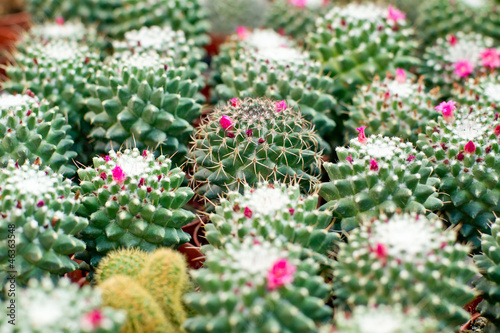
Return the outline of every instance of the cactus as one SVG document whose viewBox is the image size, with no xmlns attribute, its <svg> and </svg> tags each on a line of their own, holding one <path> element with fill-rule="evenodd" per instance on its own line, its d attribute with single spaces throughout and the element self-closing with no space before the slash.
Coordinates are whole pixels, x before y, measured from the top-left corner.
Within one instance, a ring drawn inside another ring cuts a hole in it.
<svg viewBox="0 0 500 333">
<path fill-rule="evenodd" d="M 365 125 L 369 132 L 375 134 L 381 134 L 385 136 L 396 136 L 402 139 L 407 140 L 415 144 L 419 132 L 423 131 L 428 121 L 437 117 L 437 113 L 430 110 L 431 106 L 436 104 L 439 94 L 439 88 L 426 92 L 422 77 L 416 82 L 410 81 L 403 70 L 399 69 L 396 75 L 380 80 L 377 75 L 372 83 L 361 87 L 359 92 L 354 96 L 352 105 L 348 107 L 349 118 L 344 124 L 352 131 Z"/>
<path fill-rule="evenodd" d="M 94 139 L 94 147 L 97 152 L 105 152 L 115 147 L 119 147 L 124 143 L 127 147 L 150 148 L 155 149 L 159 146 L 163 152 L 172 155 L 177 152 L 176 162 L 181 160 L 188 150 L 187 145 L 193 129 L 190 123 L 199 116 L 201 107 L 194 99 L 199 87 L 196 83 L 189 79 L 190 71 L 182 67 L 175 66 L 172 59 L 161 56 L 152 50 L 148 52 L 131 54 L 123 53 L 116 56 L 97 73 L 96 83 L 89 87 L 91 96 L 86 103 L 89 110 L 85 116 L 86 120 L 91 123 L 93 127 L 89 136 Z"/>
<path fill-rule="evenodd" d="M 493 70 L 500 65 L 500 50 L 493 48 L 493 39 L 478 34 L 457 32 L 456 34 L 437 39 L 433 45 L 426 48 L 423 58 L 424 59 L 420 71 L 424 76 L 428 85 L 432 87 L 440 86 L 444 95 L 449 94 L 452 87 L 453 83 L 462 83 L 470 77 L 474 77 L 488 72 Z"/>
<path fill-rule="evenodd" d="M 417 46 L 413 30 L 408 27 L 404 14 L 392 7 L 387 8 L 379 7 L 373 4 L 350 4 L 344 7 L 334 7 L 324 16 L 317 19 L 315 29 L 309 34 L 307 42 L 310 47 L 311 55 L 322 63 L 324 71 L 331 76 L 336 78 L 336 96 L 345 101 L 349 101 L 356 90 L 356 86 L 369 83 L 376 74 L 382 77 L 388 71 L 393 71 L 398 67 L 409 70 L 411 66 L 419 64 L 419 59 L 410 56 Z"/>
<path fill-rule="evenodd" d="M 500 329 L 500 269 L 500 219 L 495 219 L 491 226 L 491 235 L 486 234 L 482 234 L 481 239 L 481 247 L 483 254 L 474 256 L 474 260 L 483 277 L 477 281 L 476 288 L 480 291 L 483 301 L 479 304 L 478 309 L 484 317 L 487 317 L 490 323 L 491 332 Z"/>
<path fill-rule="evenodd" d="M 122 274 L 131 277 L 137 277 L 144 267 L 146 259 L 148 258 L 148 252 L 134 248 L 122 248 L 120 249 L 109 252 L 108 255 L 101 260 L 96 270 L 95 278 L 98 284 L 99 284 L 113 276 Z"/>
<path fill-rule="evenodd" d="M 358 139 L 351 139 L 349 148 L 340 147 L 336 149 L 339 160 L 336 164 L 328 162 L 324 163 L 324 167 L 331 181 L 320 184 L 320 194 L 327 202 L 322 208 L 327 209 L 332 209 L 335 220 L 334 230 L 340 230 L 349 231 L 359 226 L 363 220 L 378 216 L 380 211 L 393 212 L 398 208 L 408 211 L 423 213 L 427 210 L 433 211 L 443 207 L 442 201 L 438 199 L 435 186 L 440 180 L 431 176 L 433 170 L 430 162 L 423 153 L 417 152 L 411 143 L 403 142 L 397 137 L 391 138 L 380 135 L 366 137 L 362 126 Z"/>
<path fill-rule="evenodd" d="M 192 213 L 181 208 L 192 198 L 193 192 L 189 187 L 181 187 L 185 174 L 178 168 L 172 169 L 170 160 L 162 155 L 156 159 L 152 152 L 144 151 L 142 156 L 137 148 L 116 153 L 112 150 L 106 158 L 97 157 L 93 159 L 94 166 L 77 170 L 81 181 L 79 189 L 83 195 L 81 208 L 77 213 L 89 218 L 89 226 L 81 232 L 81 238 L 87 243 L 87 250 L 78 257 L 96 267 L 102 256 L 112 250 L 123 247 L 128 248 L 137 248 L 148 251 L 164 246 L 177 246 L 188 241 L 190 236 L 180 229 L 195 217 Z"/>
<path fill-rule="evenodd" d="M 0 266 L 3 271 L 17 271 L 16 280 L 18 284 L 23 285 L 32 277 L 38 278 L 45 274 L 61 275 L 76 270 L 79 265 L 68 257 L 73 253 L 85 250 L 85 244 L 74 237 L 88 225 L 88 220 L 74 215 L 81 201 L 71 193 L 71 182 L 48 168 L 41 168 L 36 162 L 32 165 L 26 164 L 19 166 L 11 159 L 5 168 L 0 168 L 0 209 L 2 221 L 0 225 Z M 12 253 L 16 255 L 13 263 Z M 16 242 L 12 242 L 12 235 Z"/>
<path fill-rule="evenodd" d="M 282 181 L 290 182 L 297 180 L 307 189 L 311 189 L 318 180 L 321 153 L 318 148 L 318 139 L 310 123 L 303 119 L 298 111 L 287 106 L 285 101 L 276 102 L 268 99 L 253 99 L 249 98 L 242 100 L 235 98 L 223 106 L 217 107 L 209 117 L 198 129 L 194 137 L 194 143 L 190 153 L 190 163 L 193 169 L 193 178 L 197 194 L 208 200 L 214 200 L 225 192 L 239 189 L 244 182 L 252 186 L 259 181 Z"/>
<path fill-rule="evenodd" d="M 304 1 L 288 0 L 277 0 L 272 2 L 267 13 L 266 21 L 266 25 L 287 35 L 290 35 L 299 40 L 304 40 L 309 32 L 315 30 L 315 20 L 319 17 L 330 7 L 330 0 L 308 0 Z"/>
<path fill-rule="evenodd" d="M 33 40 L 43 43 L 60 40 L 73 41 L 83 44 L 93 45 L 98 40 L 97 31 L 94 26 L 85 26 L 81 21 L 73 20 L 65 21 L 61 16 L 55 20 L 41 23 L 35 25 L 30 29 L 29 33 L 25 35 L 18 47 L 20 49 L 24 49 L 27 45 L 31 44 Z"/>
<path fill-rule="evenodd" d="M 25 2 L 27 11 L 30 12 L 33 22 L 41 23 L 61 17 L 69 19 L 78 18 L 82 19 L 86 23 L 91 23 L 92 13 L 93 15 L 92 7 L 89 7 L 90 1 L 98 2 L 94 0 L 26 0 Z M 109 0 L 101 0 L 104 1 L 109 2 Z"/>
<path fill-rule="evenodd" d="M 285 333 L 316 332 L 315 324 L 327 320 L 331 315 L 331 309 L 323 303 L 328 295 L 330 288 L 317 273 L 319 266 L 311 259 L 300 259 L 300 249 L 291 245 L 287 247 L 278 242 L 271 243 L 249 237 L 241 242 L 228 243 L 224 249 L 217 249 L 207 252 L 205 268 L 192 273 L 202 292 L 185 295 L 185 302 L 198 314 L 185 322 L 185 329 L 190 332 L 226 332 L 230 333 L 247 332 L 281 332 Z"/>
<path fill-rule="evenodd" d="M 2 94 L 0 98 L 0 166 L 5 167 L 11 158 L 21 165 L 27 161 L 32 164 L 38 159 L 42 166 L 49 166 L 54 170 L 66 176 L 72 176 L 76 168 L 72 166 L 71 159 L 75 157 L 76 153 L 72 151 L 73 141 L 68 134 L 70 127 L 56 108 L 50 108 L 45 100 L 40 102 L 35 98 L 25 95 L 18 95 Z"/>
<path fill-rule="evenodd" d="M 118 333 L 125 320 L 125 314 L 121 311 L 117 311 L 107 307 L 103 307 L 100 290 L 85 286 L 81 288 L 76 284 L 71 284 L 70 280 L 65 278 L 60 279 L 57 283 L 53 283 L 50 278 L 46 277 L 40 281 L 30 280 L 28 288 L 17 290 L 15 299 L 11 298 L 1 304 L 2 308 L 5 309 L 0 318 L 0 331 L 16 333 L 26 332 L 39 333 L 51 332 L 56 333 L 65 333 L 69 332 L 80 333 L 90 332 L 99 333 Z M 9 308 L 12 304 L 15 311 L 10 311 L 13 315 L 9 315 Z"/>
<path fill-rule="evenodd" d="M 436 121 L 430 121 L 426 127 L 425 132 L 419 134 L 418 146 L 431 162 L 436 174 L 441 180 L 439 187 L 444 204 L 444 208 L 448 221 L 454 225 L 461 225 L 460 235 L 465 239 L 473 242 L 475 247 L 479 247 L 479 233 L 489 233 L 489 222 L 495 220 L 495 213 L 500 212 L 499 158 L 500 149 L 497 137 L 500 128 L 496 124 L 496 117 L 492 108 L 480 108 L 472 106 L 466 106 L 456 109 L 453 101 L 441 103 L 436 109 L 443 112 Z"/>
<path fill-rule="evenodd" d="M 215 207 L 215 213 L 210 215 L 211 224 L 205 224 L 206 238 L 213 247 L 221 248 L 236 238 L 241 240 L 250 235 L 258 235 L 270 241 L 277 239 L 294 242 L 304 247 L 305 252 L 317 259 L 322 264 L 327 265 L 332 263 L 328 257 L 329 253 L 340 238 L 337 234 L 328 232 L 331 217 L 331 213 L 317 210 L 318 200 L 318 194 L 302 197 L 298 186 L 289 186 L 278 184 L 259 183 L 254 189 L 245 186 L 243 195 L 237 192 L 230 192 L 226 199 L 222 199 L 219 206 Z"/>
<path fill-rule="evenodd" d="M 337 304 L 351 307 L 355 305 L 394 304 L 401 303 L 404 307 L 411 306 L 421 307 L 421 316 L 435 318 L 439 321 L 440 329 L 452 329 L 468 320 L 470 316 L 462 307 L 475 298 L 476 294 L 467 284 L 477 273 L 475 266 L 466 264 L 468 257 L 469 247 L 463 245 L 455 244 L 456 232 L 452 230 L 443 231 L 443 223 L 437 218 L 427 218 L 423 215 L 398 213 L 389 218 L 383 215 L 370 221 L 366 220 L 360 228 L 353 231 L 348 237 L 348 243 L 341 244 L 337 258 L 338 262 L 334 270 L 334 289 Z"/>
<path fill-rule="evenodd" d="M 500 104 L 500 77 L 493 75 L 486 76 L 477 76 L 477 77 L 468 79 L 463 86 L 455 85 L 453 90 L 452 95 L 460 105 L 474 105 L 478 107 L 492 107 L 496 112 Z"/>
</svg>

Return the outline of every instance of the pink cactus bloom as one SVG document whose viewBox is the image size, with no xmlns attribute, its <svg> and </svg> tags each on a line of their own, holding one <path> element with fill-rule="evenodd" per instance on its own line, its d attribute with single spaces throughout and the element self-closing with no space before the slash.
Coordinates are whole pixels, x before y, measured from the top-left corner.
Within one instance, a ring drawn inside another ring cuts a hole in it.
<svg viewBox="0 0 500 333">
<path fill-rule="evenodd" d="M 99 328 L 106 317 L 102 313 L 101 309 L 95 309 L 83 315 L 82 320 L 83 326 L 90 328 L 92 329 L 90 330 L 95 330 Z"/>
<path fill-rule="evenodd" d="M 390 98 L 390 92 L 388 91 L 386 91 L 384 95 L 384 99 L 387 100 Z"/>
<path fill-rule="evenodd" d="M 244 26 L 239 26 L 237 27 L 236 28 L 236 33 L 237 35 L 240 40 L 245 40 L 249 35 L 248 29 Z"/>
<path fill-rule="evenodd" d="M 455 107 L 456 102 L 452 100 L 451 100 L 447 102 L 441 102 L 436 108 L 435 106 L 435 110 L 442 112 L 444 120 L 448 122 L 452 122 L 454 118 L 454 114 L 453 111 L 456 110 L 456 105 Z"/>
<path fill-rule="evenodd" d="M 387 248 L 384 244 L 378 243 L 377 244 L 375 248 L 371 250 L 376 255 L 378 259 L 386 259 L 388 254 L 387 253 Z"/>
<path fill-rule="evenodd" d="M 406 19 L 406 15 L 404 13 L 397 9 L 392 6 L 389 6 L 388 9 L 387 20 L 393 21 L 396 22 L 399 20 L 403 20 Z"/>
<path fill-rule="evenodd" d="M 58 25 L 64 25 L 65 21 L 66 20 L 62 17 L 60 16 L 55 19 L 55 23 Z"/>
<path fill-rule="evenodd" d="M 455 46 L 457 44 L 458 40 L 456 36 L 452 34 L 448 36 L 448 40 L 451 46 Z"/>
<path fill-rule="evenodd" d="M 378 163 L 375 159 L 371 159 L 370 162 L 370 170 L 373 171 L 378 171 L 379 169 Z"/>
<path fill-rule="evenodd" d="M 252 137 L 253 135 L 253 129 L 248 129 L 246 132 L 247 137 Z"/>
<path fill-rule="evenodd" d="M 244 215 L 245 217 L 250 218 L 252 217 L 253 213 L 251 209 L 247 207 L 245 207 L 244 211 Z"/>
<path fill-rule="evenodd" d="M 288 3 L 294 6 L 299 7 L 305 7 L 307 3 L 307 0 L 288 0 Z"/>
<path fill-rule="evenodd" d="M 109 155 L 105 156 L 105 162 L 109 162 L 111 159 Z"/>
<path fill-rule="evenodd" d="M 403 69 L 399 68 L 397 68 L 396 71 L 396 81 L 400 83 L 405 83 L 407 78 L 406 73 Z"/>
<path fill-rule="evenodd" d="M 471 154 L 473 154 L 475 152 L 476 148 L 475 144 L 471 141 L 469 141 L 464 147 L 465 152 Z"/>
<path fill-rule="evenodd" d="M 494 128 L 494 132 L 496 136 L 499 136 L 500 134 L 500 125 L 498 125 Z"/>
<path fill-rule="evenodd" d="M 125 179 L 126 177 L 121 167 L 117 166 L 113 169 L 112 170 L 112 176 L 114 181 L 118 183 L 122 183 Z"/>
<path fill-rule="evenodd" d="M 407 159 L 408 163 L 409 162 L 413 161 L 416 157 L 415 155 L 412 155 L 410 153 Z"/>
<path fill-rule="evenodd" d="M 482 61 L 482 65 L 486 67 L 493 68 L 500 67 L 500 53 L 494 48 L 490 48 L 485 50 L 480 54 Z"/>
<path fill-rule="evenodd" d="M 259 144 L 261 144 L 265 142 L 265 139 L 263 138 L 259 138 L 259 142 L 258 140 Z"/>
<path fill-rule="evenodd" d="M 107 174 L 103 171 L 102 173 L 101 171 L 100 177 L 102 180 L 106 180 L 107 178 Z"/>
<path fill-rule="evenodd" d="M 220 122 L 221 127 L 225 130 L 231 130 L 233 127 L 233 121 L 229 116 L 225 115 L 221 117 Z"/>
<path fill-rule="evenodd" d="M 291 216 L 292 215 L 293 216 L 295 209 L 291 208 L 289 208 L 289 212 Z"/>
<path fill-rule="evenodd" d="M 287 105 L 285 100 L 281 100 L 283 101 L 276 102 L 275 106 L 276 112 L 280 112 L 285 110 L 287 109 Z"/>
<path fill-rule="evenodd" d="M 233 97 L 230 101 L 231 105 L 234 107 L 241 107 L 241 102 L 240 104 L 239 98 L 235 97 L 234 99 Z"/>
<path fill-rule="evenodd" d="M 351 153 L 350 155 L 346 157 L 346 160 L 350 163 L 352 164 L 353 159 L 352 158 Z"/>
<path fill-rule="evenodd" d="M 273 290 L 286 284 L 293 282 L 294 278 L 294 273 L 296 272 L 297 268 L 286 259 L 278 259 L 273 265 L 273 266 L 269 271 L 267 275 L 267 286 L 269 290 Z"/>
<path fill-rule="evenodd" d="M 365 144 L 367 142 L 367 138 L 365 134 L 365 128 L 368 126 L 363 126 L 359 128 L 356 128 L 357 131 L 359 131 L 358 138 L 358 142 Z"/>
<path fill-rule="evenodd" d="M 474 71 L 474 67 L 472 63 L 468 60 L 461 60 L 463 61 L 458 61 L 453 64 L 454 68 L 454 69 L 453 73 L 463 78 L 468 76 Z"/>
<path fill-rule="evenodd" d="M 235 136 L 235 134 L 233 132 L 229 131 L 227 133 L 227 137 L 232 138 L 236 137 Z"/>
<path fill-rule="evenodd" d="M 42 200 L 37 203 L 37 207 L 39 207 L 39 208 L 44 206 L 45 205 L 45 201 Z"/>
</svg>

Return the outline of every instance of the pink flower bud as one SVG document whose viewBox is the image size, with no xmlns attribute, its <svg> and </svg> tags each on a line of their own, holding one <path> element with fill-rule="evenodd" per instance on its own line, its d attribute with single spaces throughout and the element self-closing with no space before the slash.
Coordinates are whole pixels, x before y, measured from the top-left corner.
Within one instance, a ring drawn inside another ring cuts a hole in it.
<svg viewBox="0 0 500 333">
<path fill-rule="evenodd" d="M 103 314 L 101 310 L 102 309 L 95 309 L 85 314 L 81 319 L 82 326 L 89 329 L 89 331 L 94 331 L 98 329 L 106 318 Z"/>
<path fill-rule="evenodd" d="M 301 8 L 306 6 L 307 1 L 305 0 L 289 0 L 288 2 L 294 6 Z"/>
<path fill-rule="evenodd" d="M 286 101 L 282 100 L 283 101 L 276 102 L 275 106 L 276 112 L 279 112 L 283 111 L 287 109 Z"/>
<path fill-rule="evenodd" d="M 138 187 L 141 187 L 145 185 L 145 181 L 144 178 L 140 178 L 140 180 L 138 184 Z"/>
<path fill-rule="evenodd" d="M 249 129 L 246 131 L 246 135 L 249 137 L 252 137 L 253 135 L 253 129 Z"/>
<path fill-rule="evenodd" d="M 118 166 L 117 166 L 113 169 L 112 170 L 112 176 L 114 181 L 118 183 L 122 183 L 125 179 L 126 177 L 122 169 Z"/>
<path fill-rule="evenodd" d="M 384 95 L 384 99 L 387 100 L 390 98 L 390 92 L 388 91 L 386 91 Z"/>
<path fill-rule="evenodd" d="M 388 255 L 387 251 L 387 247 L 383 244 L 379 243 L 377 243 L 376 247 L 373 252 L 375 253 L 378 259 L 386 259 Z"/>
<path fill-rule="evenodd" d="M 39 207 L 39 208 L 44 206 L 45 205 L 45 201 L 42 200 L 37 203 L 37 207 Z"/>
<path fill-rule="evenodd" d="M 239 39 L 242 40 L 246 39 L 248 37 L 249 33 L 246 27 L 244 26 L 240 26 L 236 27 L 236 33 Z"/>
<path fill-rule="evenodd" d="M 365 144 L 367 142 L 367 138 L 365 134 L 365 128 L 368 126 L 363 126 L 359 128 L 356 128 L 357 131 L 359 131 L 358 138 L 358 142 Z"/>
<path fill-rule="evenodd" d="M 149 155 L 148 154 L 147 150 L 143 150 L 142 156 L 145 158 Z"/>
<path fill-rule="evenodd" d="M 293 216 L 295 209 L 291 208 L 289 210 L 290 215 L 292 215 Z"/>
<path fill-rule="evenodd" d="M 294 279 L 294 273 L 296 272 L 297 268 L 286 259 L 279 259 L 273 264 L 272 268 L 268 271 L 267 278 L 267 286 L 269 290 L 273 290 L 286 284 L 292 283 Z"/>
<path fill-rule="evenodd" d="M 102 180 L 106 180 L 107 178 L 107 174 L 103 171 L 102 173 L 101 171 L 100 177 Z"/>
<path fill-rule="evenodd" d="M 459 152 L 456 157 L 458 159 L 456 160 L 462 161 L 464 158 L 464 154 L 461 152 Z"/>
<path fill-rule="evenodd" d="M 350 163 L 352 164 L 353 159 L 352 158 L 351 153 L 347 158 L 346 156 L 346 160 Z"/>
<path fill-rule="evenodd" d="M 221 117 L 220 122 L 221 127 L 225 130 L 231 130 L 233 127 L 233 121 L 229 116 L 225 115 Z"/>
<path fill-rule="evenodd" d="M 464 147 L 465 152 L 470 153 L 468 154 L 473 154 L 475 152 L 476 148 L 476 147 L 472 141 L 469 141 Z"/>
<path fill-rule="evenodd" d="M 227 137 L 232 138 L 236 137 L 235 136 L 235 134 L 233 132 L 229 131 L 227 133 Z"/>
<path fill-rule="evenodd" d="M 244 211 L 244 215 L 245 217 L 250 218 L 252 217 L 253 213 L 251 209 L 247 207 L 245 207 Z"/>
<path fill-rule="evenodd" d="M 390 6 L 388 7 L 387 20 L 388 20 L 396 22 L 399 20 L 403 20 L 406 19 L 406 15 L 402 12 L 392 6 Z"/>
<path fill-rule="evenodd" d="M 64 25 L 65 21 L 66 20 L 62 17 L 60 16 L 55 19 L 55 23 L 58 25 Z"/>
<path fill-rule="evenodd" d="M 497 125 L 494 130 L 495 135 L 498 136 L 500 135 L 500 125 Z"/>
<path fill-rule="evenodd" d="M 264 138 L 259 138 L 259 142 L 258 140 L 259 144 L 261 144 L 265 142 Z"/>
<path fill-rule="evenodd" d="M 415 155 L 412 155 L 410 153 L 406 161 L 410 162 L 414 160 L 416 157 Z"/>
<path fill-rule="evenodd" d="M 452 122 L 454 118 L 454 116 L 453 111 L 456 110 L 456 105 L 455 107 L 456 102 L 452 100 L 451 100 L 447 102 L 441 102 L 436 108 L 435 106 L 435 110 L 442 112 L 444 120 L 448 122 Z"/>
<path fill-rule="evenodd" d="M 482 65 L 486 67 L 493 68 L 500 67 L 500 55 L 496 49 L 494 48 L 490 48 L 485 50 L 480 54 L 482 61 Z"/>
<path fill-rule="evenodd" d="M 397 68 L 396 71 L 396 81 L 400 83 L 405 83 L 407 78 L 406 73 L 403 69 L 399 68 Z"/>
<path fill-rule="evenodd" d="M 241 105 L 240 100 L 236 97 L 234 98 L 233 98 L 229 101 L 232 106 L 235 107 L 241 107 Z"/>
<path fill-rule="evenodd" d="M 453 64 L 454 68 L 453 72 L 461 78 L 469 76 L 474 70 L 474 67 L 472 63 L 468 60 L 461 60 L 463 61 L 458 61 Z"/>
<path fill-rule="evenodd" d="M 370 170 L 373 171 L 378 171 L 379 169 L 378 163 L 375 159 L 371 159 L 370 162 Z"/>
<path fill-rule="evenodd" d="M 449 35 L 448 39 L 451 46 L 455 46 L 457 44 L 458 40 L 455 35 L 451 34 L 452 35 Z"/>
<path fill-rule="evenodd" d="M 105 156 L 105 162 L 109 162 L 111 159 L 109 155 Z"/>
</svg>

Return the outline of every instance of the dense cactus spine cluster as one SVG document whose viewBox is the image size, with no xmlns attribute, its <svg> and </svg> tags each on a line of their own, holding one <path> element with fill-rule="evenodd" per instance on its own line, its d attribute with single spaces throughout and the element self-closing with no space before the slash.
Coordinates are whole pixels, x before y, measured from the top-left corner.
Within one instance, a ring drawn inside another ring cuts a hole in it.
<svg viewBox="0 0 500 333">
<path fill-rule="evenodd" d="M 471 78 L 462 85 L 455 84 L 452 95 L 460 105 L 474 105 L 477 107 L 491 107 L 496 111 L 500 106 L 500 77 L 494 74 L 492 75 L 480 76 L 475 78 Z"/>
</svg>

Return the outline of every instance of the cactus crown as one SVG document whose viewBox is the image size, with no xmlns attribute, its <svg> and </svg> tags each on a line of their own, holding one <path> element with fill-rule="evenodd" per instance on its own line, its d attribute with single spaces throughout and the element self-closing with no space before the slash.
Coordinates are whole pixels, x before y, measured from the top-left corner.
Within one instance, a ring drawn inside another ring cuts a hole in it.
<svg viewBox="0 0 500 333">
<path fill-rule="evenodd" d="M 269 29 L 254 29 L 246 36 L 242 38 L 235 36 L 241 46 L 258 50 L 272 49 L 283 48 L 289 48 L 295 46 L 295 43 L 290 39 L 286 37 L 279 34 L 273 30 Z"/>
</svg>

